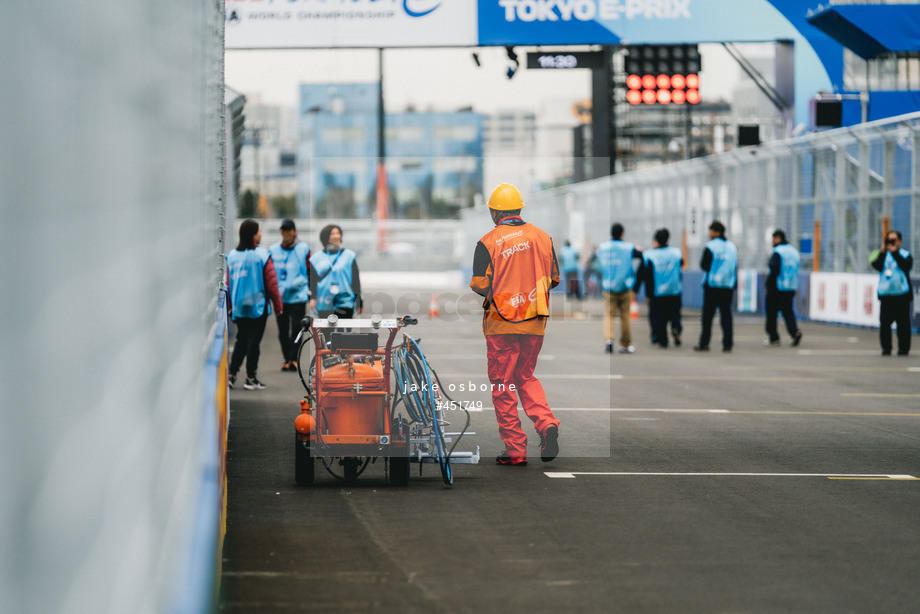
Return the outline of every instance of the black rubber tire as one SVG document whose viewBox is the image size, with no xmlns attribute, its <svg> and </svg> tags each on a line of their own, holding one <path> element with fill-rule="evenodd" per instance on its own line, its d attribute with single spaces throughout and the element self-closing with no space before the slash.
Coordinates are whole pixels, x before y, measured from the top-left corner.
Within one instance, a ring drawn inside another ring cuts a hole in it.
<svg viewBox="0 0 920 614">
<path fill-rule="evenodd" d="M 389 457 L 389 483 L 394 486 L 407 486 L 410 480 L 410 467 L 411 465 L 409 457 L 400 456 Z"/>
<path fill-rule="evenodd" d="M 306 442 L 302 442 L 295 435 L 295 481 L 298 486 L 307 486 L 312 485 L 315 475 L 315 459 L 311 456 L 309 447 Z"/>
</svg>

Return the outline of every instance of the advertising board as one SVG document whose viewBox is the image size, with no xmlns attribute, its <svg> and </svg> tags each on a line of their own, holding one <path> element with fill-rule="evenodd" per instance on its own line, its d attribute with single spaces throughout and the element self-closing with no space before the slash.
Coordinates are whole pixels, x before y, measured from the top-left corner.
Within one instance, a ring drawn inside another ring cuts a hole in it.
<svg viewBox="0 0 920 614">
<path fill-rule="evenodd" d="M 809 317 L 814 320 L 832 322 L 863 326 L 879 326 L 879 302 L 876 295 L 878 276 L 869 274 L 828 273 L 812 273 L 810 281 Z"/>
<path fill-rule="evenodd" d="M 478 0 L 480 45 L 529 44 L 589 44 L 715 42 L 725 40 L 726 16 L 735 14 L 740 6 L 737 0 Z M 732 41 L 760 41 L 781 37 L 792 38 L 796 33 L 791 24 L 767 0 L 744 2 L 746 19 L 731 21 Z M 764 33 L 769 30 L 771 35 L 765 38 Z"/>
<path fill-rule="evenodd" d="M 476 0 L 283 0 L 226 0 L 225 45 L 227 49 L 338 48 L 365 48 L 475 46 L 478 42 Z"/>
</svg>

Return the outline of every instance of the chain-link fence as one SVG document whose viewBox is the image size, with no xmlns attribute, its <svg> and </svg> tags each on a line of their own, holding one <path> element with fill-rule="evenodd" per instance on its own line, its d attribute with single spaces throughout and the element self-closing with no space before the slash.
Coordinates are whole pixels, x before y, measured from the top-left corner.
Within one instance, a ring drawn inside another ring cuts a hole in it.
<svg viewBox="0 0 920 614">
<path fill-rule="evenodd" d="M 672 245 L 679 246 L 685 231 L 690 268 L 697 267 L 711 220 L 723 221 L 729 238 L 738 244 L 740 268 L 764 269 L 772 247 L 770 236 L 775 229 L 784 229 L 792 244 L 803 253 L 803 268 L 811 271 L 817 258 L 817 270 L 829 272 L 870 272 L 868 255 L 881 245 L 884 220 L 904 235 L 904 247 L 914 253 L 920 252 L 920 112 L 849 128 L 837 129 L 646 170 L 628 172 L 526 196 L 525 218 L 552 233 L 558 246 L 568 239 L 581 250 L 608 240 L 611 223 L 620 221 L 626 229 L 626 239 L 648 248 L 657 228 L 666 227 L 671 231 Z M 487 217 L 484 211 L 465 214 L 467 233 L 473 245 L 478 237 L 472 229 L 478 218 Z"/>
</svg>

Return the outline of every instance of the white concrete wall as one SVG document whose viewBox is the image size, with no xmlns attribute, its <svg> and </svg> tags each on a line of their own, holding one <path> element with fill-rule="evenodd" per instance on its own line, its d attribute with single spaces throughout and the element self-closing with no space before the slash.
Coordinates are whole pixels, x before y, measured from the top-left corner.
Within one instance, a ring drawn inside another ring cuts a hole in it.
<svg viewBox="0 0 920 614">
<path fill-rule="evenodd" d="M 3 228 L 0 257 L 0 613 L 151 613 L 203 610 L 213 597 L 214 551 L 201 562 L 188 548 L 201 526 L 194 524 L 204 472 L 215 460 L 204 453 L 203 436 L 214 430 L 203 375 L 216 324 L 221 260 L 222 192 L 223 0 L 141 2 L 64 0 L 57 2 L 6 2 L 0 20 L 0 206 Z M 211 545 L 219 514 L 215 500 L 210 531 Z M 187 585 L 189 577 L 201 578 L 196 587 Z"/>
</svg>

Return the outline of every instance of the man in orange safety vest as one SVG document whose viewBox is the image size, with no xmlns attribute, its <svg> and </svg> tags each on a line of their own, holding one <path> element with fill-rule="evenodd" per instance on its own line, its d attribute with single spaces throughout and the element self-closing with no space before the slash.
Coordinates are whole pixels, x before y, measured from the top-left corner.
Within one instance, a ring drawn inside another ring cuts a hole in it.
<svg viewBox="0 0 920 614">
<path fill-rule="evenodd" d="M 483 330 L 487 345 L 488 375 L 500 434 L 506 449 L 495 459 L 499 465 L 526 465 L 527 436 L 522 428 L 517 408 L 517 398 L 541 437 L 541 458 L 544 462 L 553 460 L 558 454 L 559 421 L 550 410 L 541 382 L 534 377 L 534 370 L 543 342 L 546 323 L 549 316 L 549 291 L 561 280 L 551 237 L 546 232 L 522 220 L 520 213 L 524 205 L 519 191 L 512 184 L 500 184 L 493 192 L 488 203 L 492 219 L 496 226 L 480 240 L 475 249 L 470 287 L 484 298 Z"/>
</svg>

